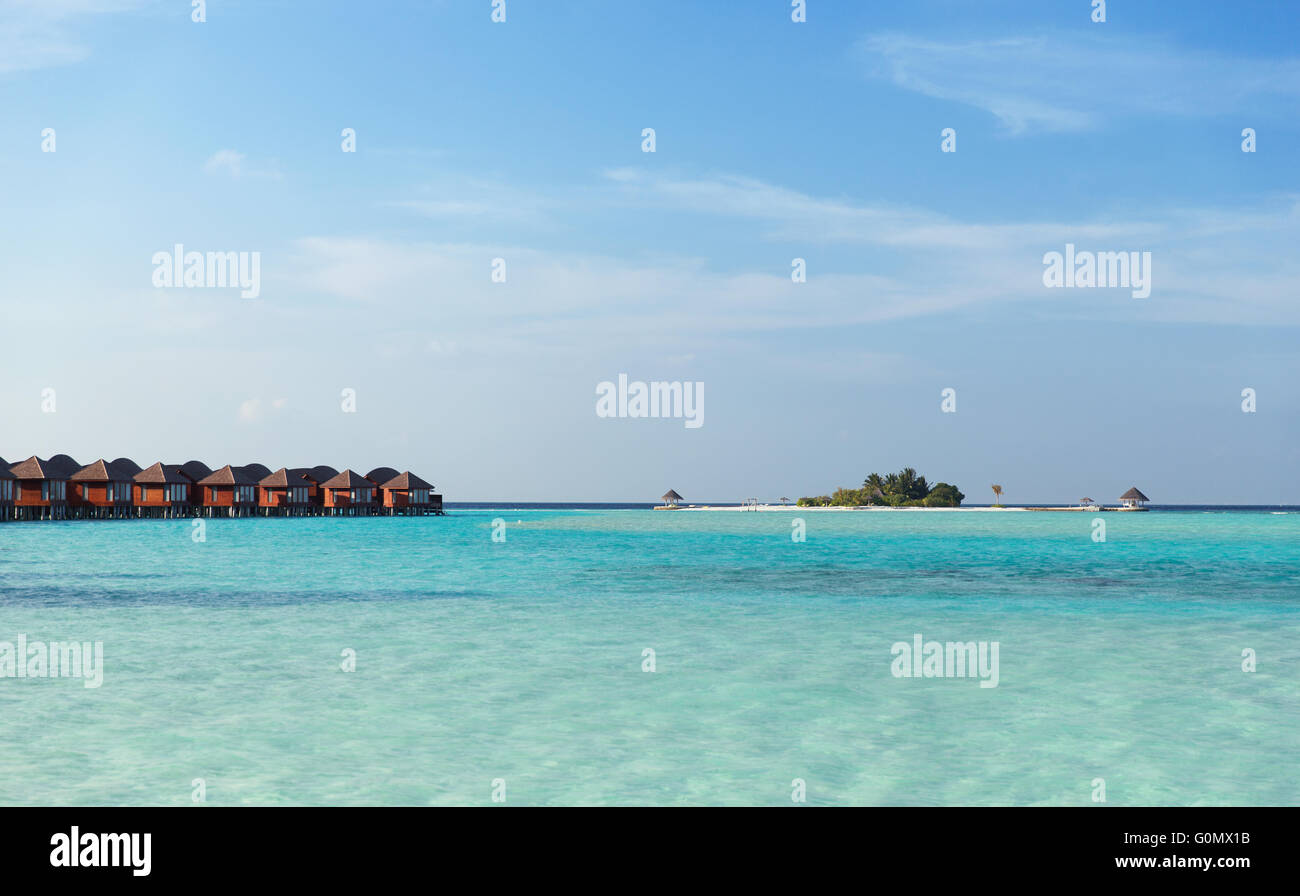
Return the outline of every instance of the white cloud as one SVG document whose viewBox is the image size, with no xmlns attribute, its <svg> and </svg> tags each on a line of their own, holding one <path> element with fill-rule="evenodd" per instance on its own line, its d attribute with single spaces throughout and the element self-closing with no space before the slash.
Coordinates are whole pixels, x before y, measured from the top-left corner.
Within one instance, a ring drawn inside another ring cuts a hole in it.
<svg viewBox="0 0 1300 896">
<path fill-rule="evenodd" d="M 82 61 L 90 55 L 90 49 L 79 36 L 77 28 L 93 16 L 133 11 L 145 5 L 145 0 L 8 0 L 0 5 L 0 74 L 71 64 Z"/>
<path fill-rule="evenodd" d="M 241 402 L 239 409 L 238 414 L 240 422 L 249 423 L 257 422 L 262 419 L 263 415 L 262 401 L 258 398 L 252 398 Z"/>
<path fill-rule="evenodd" d="M 364 314 L 390 317 L 447 341 L 500 347 L 542 338 L 573 343 L 596 339 L 666 340 L 685 332 L 701 334 L 843 326 L 926 315 L 999 303 L 1033 301 L 1044 311 L 1087 317 L 1107 314 L 1139 319 L 1235 323 L 1298 322 L 1300 313 L 1291 297 L 1300 267 L 1289 247 L 1300 237 L 1300 219 L 1294 199 L 1228 209 L 1146 208 L 1140 220 L 1025 221 L 1003 224 L 964 220 L 926 209 L 828 199 L 741 177 L 678 179 L 616 171 L 607 176 L 623 202 L 702 216 L 725 216 L 757 227 L 769 239 L 797 239 L 801 245 L 839 242 L 884 248 L 858 269 L 810 270 L 807 283 L 792 284 L 785 261 L 766 268 L 723 273 L 699 258 L 673 257 L 648 261 L 575 252 L 550 252 L 528 247 L 322 236 L 298 240 L 285 288 L 330 296 Z M 1151 299 L 1118 307 L 1112 290 L 1048 290 L 1042 285 L 1043 253 L 1062 249 L 1070 241 L 1081 249 L 1153 252 L 1154 290 Z M 490 262 L 495 256 L 507 259 L 507 283 L 491 283 Z"/>
<path fill-rule="evenodd" d="M 281 175 L 276 167 L 251 167 L 247 164 L 247 156 L 235 150 L 229 149 L 222 149 L 213 154 L 204 164 L 204 172 L 210 174 L 224 174 L 236 180 L 247 177 L 256 178 L 280 179 Z"/>
<path fill-rule="evenodd" d="M 1011 133 L 1080 131 L 1097 127 L 1112 116 L 1206 116 L 1238 111 L 1246 102 L 1273 95 L 1291 102 L 1300 97 L 1300 60 L 1226 56 L 1214 52 L 1176 48 L 1156 40 L 1129 38 L 1108 31 L 1104 34 L 1045 35 L 980 41 L 934 41 L 896 33 L 874 35 L 862 40 L 861 48 L 871 74 L 912 92 L 983 109 L 996 116 Z"/>
</svg>

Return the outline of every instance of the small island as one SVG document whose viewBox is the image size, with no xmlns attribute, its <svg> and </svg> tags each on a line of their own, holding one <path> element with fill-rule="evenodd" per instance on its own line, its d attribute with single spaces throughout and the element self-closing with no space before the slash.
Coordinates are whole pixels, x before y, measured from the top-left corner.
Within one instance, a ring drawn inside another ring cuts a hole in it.
<svg viewBox="0 0 1300 896">
<path fill-rule="evenodd" d="M 940 482 L 931 487 L 923 476 L 919 476 L 914 468 L 908 467 L 900 471 L 882 476 L 874 472 L 865 479 L 861 488 L 839 488 L 831 495 L 798 498 L 797 505 L 801 507 L 836 506 L 850 507 L 867 506 L 906 507 L 959 507 L 965 496 L 956 486 Z"/>
</svg>

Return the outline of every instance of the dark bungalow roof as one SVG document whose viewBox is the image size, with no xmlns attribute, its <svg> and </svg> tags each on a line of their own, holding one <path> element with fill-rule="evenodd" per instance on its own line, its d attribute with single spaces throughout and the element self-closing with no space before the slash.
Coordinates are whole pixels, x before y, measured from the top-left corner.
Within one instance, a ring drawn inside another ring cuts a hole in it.
<svg viewBox="0 0 1300 896">
<path fill-rule="evenodd" d="M 196 460 L 192 460 L 179 466 L 179 470 L 191 480 L 196 483 L 212 474 L 213 471 L 204 464 Z"/>
<path fill-rule="evenodd" d="M 242 471 L 247 475 L 255 479 L 260 480 L 271 475 L 271 469 L 259 463 L 253 463 L 234 468 Z"/>
<path fill-rule="evenodd" d="M 322 465 L 311 468 L 310 474 L 315 481 L 322 484 L 331 479 L 339 475 L 339 471 L 326 465 Z"/>
<path fill-rule="evenodd" d="M 432 490 L 434 487 L 423 479 L 407 471 L 383 483 L 382 487 L 388 489 L 428 489 Z"/>
<path fill-rule="evenodd" d="M 13 474 L 9 472 L 9 464 L 0 456 L 0 479 L 13 479 L 17 478 Z"/>
<path fill-rule="evenodd" d="M 381 486 L 399 475 L 398 471 L 392 468 L 386 467 L 380 467 L 372 470 L 366 474 L 366 478 Z"/>
<path fill-rule="evenodd" d="M 180 468 L 176 465 L 165 465 L 159 462 L 135 474 L 133 478 L 135 482 L 142 484 L 188 484 L 192 481 L 180 472 Z"/>
<path fill-rule="evenodd" d="M 321 483 L 321 487 L 334 489 L 364 487 L 369 487 L 375 484 L 349 469 L 342 472 L 327 481 Z"/>
<path fill-rule="evenodd" d="M 56 454 L 43 464 L 48 476 L 52 471 L 52 479 L 67 479 L 80 470 L 83 465 L 79 464 L 76 460 L 65 454 Z"/>
<path fill-rule="evenodd" d="M 141 472 L 142 468 L 129 458 L 122 457 L 116 459 L 111 462 L 111 466 L 115 467 L 127 473 L 131 476 Z"/>
<path fill-rule="evenodd" d="M 311 484 L 299 474 L 282 467 L 281 469 L 262 478 L 258 483 L 261 487 L 272 488 L 305 487 Z"/>
<path fill-rule="evenodd" d="M 1135 487 L 1133 487 L 1124 494 L 1120 496 L 1121 500 L 1131 500 L 1147 501 L 1151 500 Z"/>
<path fill-rule="evenodd" d="M 82 468 L 70 477 L 71 481 L 105 482 L 112 481 L 130 481 L 131 475 L 110 463 L 100 459 Z"/>
<path fill-rule="evenodd" d="M 663 501 L 675 500 L 679 501 L 684 500 L 681 495 L 671 488 L 662 498 Z"/>
<path fill-rule="evenodd" d="M 296 478 L 301 478 L 309 484 L 314 485 L 319 484 L 315 476 L 312 468 L 289 468 L 287 473 Z"/>
<path fill-rule="evenodd" d="M 233 468 L 230 464 L 226 466 L 199 481 L 198 485 L 219 486 L 256 485 L 258 481 L 249 476 L 240 468 Z"/>
</svg>

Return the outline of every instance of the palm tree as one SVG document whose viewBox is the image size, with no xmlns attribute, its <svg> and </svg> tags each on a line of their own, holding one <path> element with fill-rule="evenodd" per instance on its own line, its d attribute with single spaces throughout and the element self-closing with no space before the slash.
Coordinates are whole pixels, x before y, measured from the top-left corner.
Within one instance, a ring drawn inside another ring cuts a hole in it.
<svg viewBox="0 0 1300 896">
<path fill-rule="evenodd" d="M 995 502 L 994 506 L 1001 506 L 1000 501 L 1003 489 L 1001 485 L 995 484 L 991 486 L 995 496 Z"/>
<path fill-rule="evenodd" d="M 916 486 L 916 472 L 914 468 L 908 467 L 902 470 L 898 475 L 898 484 L 900 493 L 909 498 L 913 497 L 913 493 Z"/>
</svg>

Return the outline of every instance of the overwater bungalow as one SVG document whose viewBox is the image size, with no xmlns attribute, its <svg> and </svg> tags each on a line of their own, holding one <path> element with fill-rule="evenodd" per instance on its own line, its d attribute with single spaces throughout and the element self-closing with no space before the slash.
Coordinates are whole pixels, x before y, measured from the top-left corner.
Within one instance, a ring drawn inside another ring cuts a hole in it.
<svg viewBox="0 0 1300 896">
<path fill-rule="evenodd" d="M 393 477 L 381 485 L 381 507 L 383 512 L 389 515 L 422 515 L 429 514 L 442 515 L 442 496 L 433 492 L 434 486 L 408 471 Z"/>
<path fill-rule="evenodd" d="M 389 467 L 374 468 L 366 478 L 349 469 L 340 472 L 326 465 L 309 468 L 281 468 L 273 473 L 264 464 L 228 465 L 215 471 L 196 459 L 182 464 L 155 463 L 145 470 L 128 458 L 100 459 L 86 466 L 61 453 L 46 460 L 35 456 L 12 465 L 0 457 L 0 521 L 19 520 L 137 518 L 182 518 L 192 516 L 346 516 L 443 514 L 442 499 L 428 482 L 408 471 L 402 474 Z"/>
<path fill-rule="evenodd" d="M 1133 487 L 1119 497 L 1122 504 L 1121 510 L 1137 511 L 1149 509 L 1145 506 L 1150 499 L 1137 488 Z"/>
<path fill-rule="evenodd" d="M 130 517 L 132 508 L 132 473 L 113 462 L 100 459 L 77 470 L 68 480 L 70 488 L 69 503 L 70 517 L 81 519 L 118 519 Z"/>
<path fill-rule="evenodd" d="M 159 462 L 133 475 L 134 489 L 134 501 L 136 516 L 169 518 L 189 516 L 191 512 L 191 494 L 194 488 L 194 481 L 184 474 L 180 465 L 163 464 Z"/>
<path fill-rule="evenodd" d="M 48 460 L 43 460 L 34 455 L 27 460 L 11 465 L 8 471 L 15 477 L 14 492 L 14 510 L 16 520 L 68 519 L 67 488 L 69 478 L 80 469 L 80 465 L 66 455 L 56 455 Z"/>
<path fill-rule="evenodd" d="M 349 469 L 343 471 L 320 485 L 324 495 L 323 506 L 327 514 L 355 516 L 374 514 L 378 508 L 375 498 L 376 487 L 372 482 Z"/>
<path fill-rule="evenodd" d="M 323 506 L 323 495 L 320 489 L 320 482 L 313 473 L 314 468 L 289 468 L 288 472 L 291 477 L 302 480 L 308 486 L 308 504 L 317 516 Z"/>
<path fill-rule="evenodd" d="M 262 478 L 258 484 L 258 507 L 262 515 L 302 516 L 309 515 L 311 508 L 310 500 L 312 488 L 312 483 L 300 474 L 296 475 L 285 467 Z"/>
<path fill-rule="evenodd" d="M 0 523 L 13 517 L 14 490 L 16 481 L 14 475 L 9 472 L 9 465 L 4 459 L 0 457 Z"/>
<path fill-rule="evenodd" d="M 655 509 L 669 509 L 676 508 L 684 500 L 681 495 L 671 488 L 661 499 L 664 503 L 661 507 Z"/>
<path fill-rule="evenodd" d="M 204 516 L 249 516 L 255 512 L 257 505 L 257 481 L 242 470 L 228 465 L 198 481 L 197 505 Z"/>
</svg>

